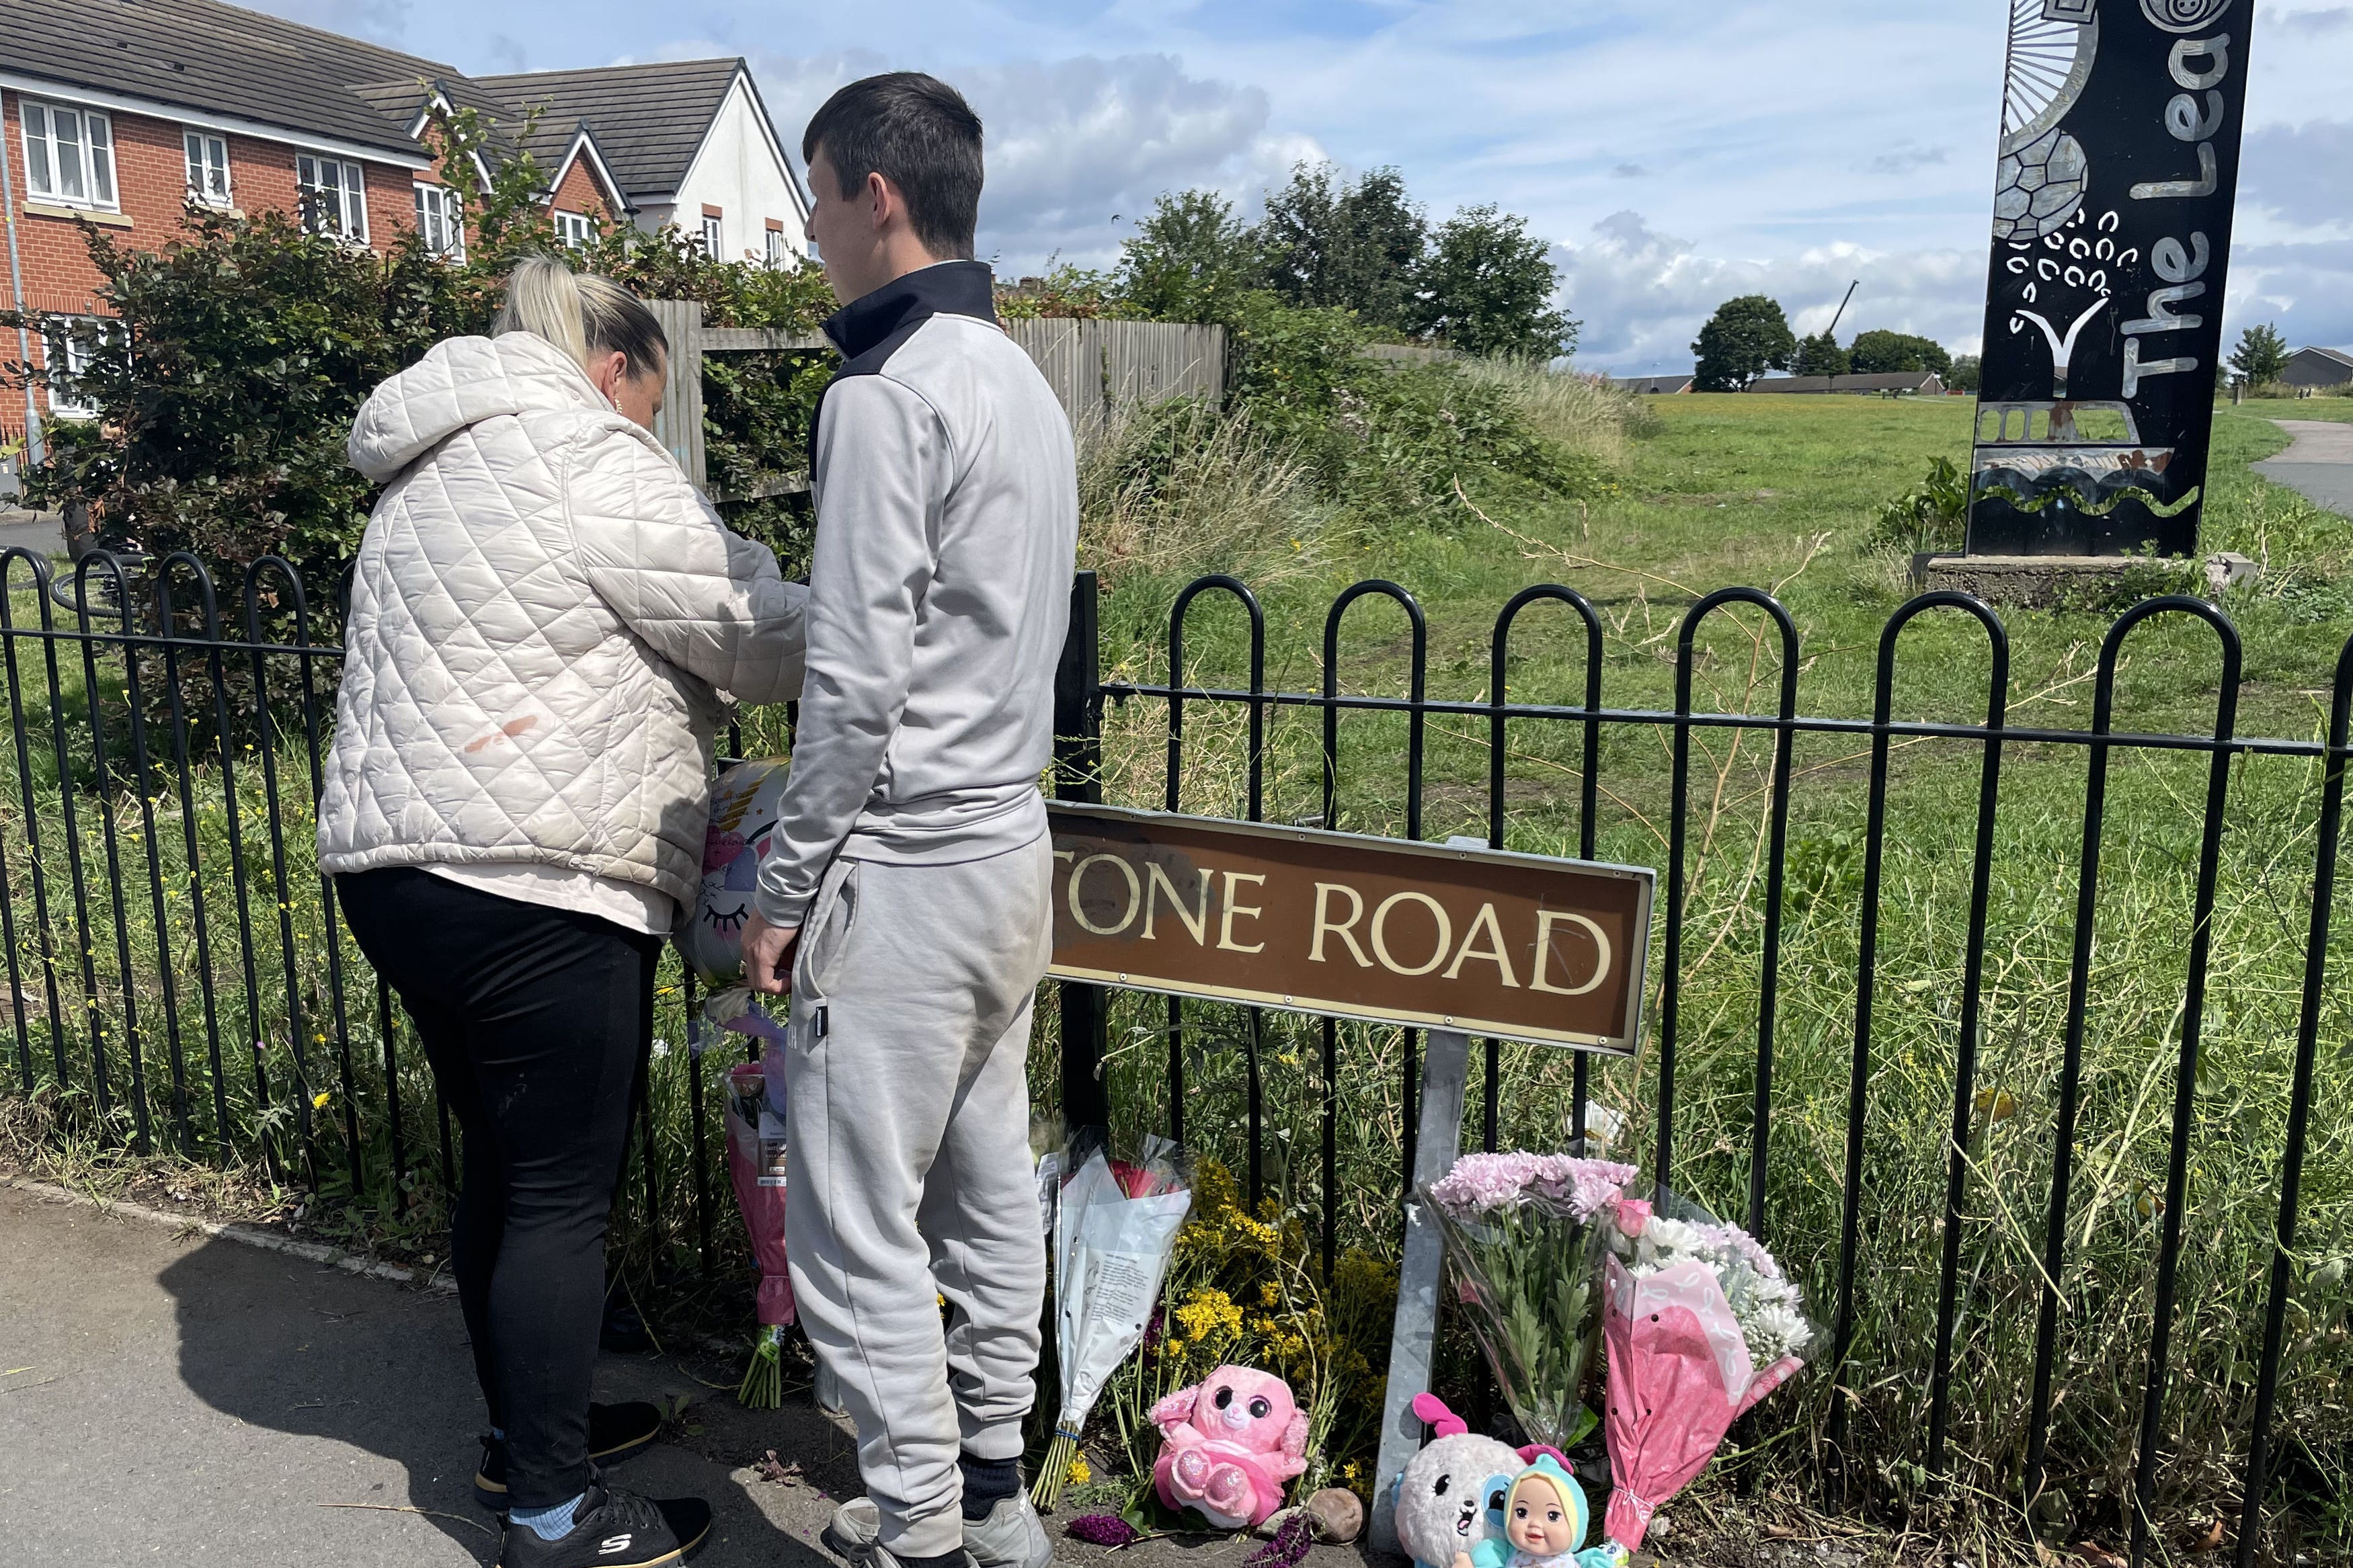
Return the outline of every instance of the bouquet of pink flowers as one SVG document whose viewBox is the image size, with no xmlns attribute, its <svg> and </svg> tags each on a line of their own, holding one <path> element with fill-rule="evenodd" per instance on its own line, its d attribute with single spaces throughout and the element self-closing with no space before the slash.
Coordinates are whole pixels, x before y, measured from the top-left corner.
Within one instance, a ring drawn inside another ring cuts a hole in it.
<svg viewBox="0 0 2353 1568">
<path fill-rule="evenodd" d="M 1614 1483 L 1605 1521 L 1608 1538 L 1630 1550 L 1641 1546 L 1652 1513 L 1705 1468 L 1737 1417 L 1802 1368 L 1799 1356 L 1813 1338 L 1799 1290 L 1756 1237 L 1685 1204 L 1620 1197 L 1606 1233 L 1607 1436 Z"/>
<path fill-rule="evenodd" d="M 786 1252 L 786 1151 L 783 1117 L 775 1110 L 762 1063 L 739 1063 L 730 1069 L 725 1113 L 727 1167 L 760 1273 L 754 1305 L 760 1328 L 754 1338 L 752 1357 L 738 1394 L 740 1403 L 754 1408 L 776 1408 L 781 1402 L 781 1356 L 785 1329 L 796 1321 L 796 1305 Z M 781 1062 L 772 1068 L 781 1075 Z"/>
<path fill-rule="evenodd" d="M 1569 1156 L 1514 1152 L 1464 1154 L 1441 1179 L 1420 1189 L 1435 1215 L 1472 1328 L 1514 1415 L 1531 1441 L 1566 1450 L 1591 1430 L 1598 1419 L 1580 1397 L 1585 1373 L 1599 1333 L 1599 1267 L 1624 1185 L 1637 1175 L 1632 1166 Z"/>
</svg>

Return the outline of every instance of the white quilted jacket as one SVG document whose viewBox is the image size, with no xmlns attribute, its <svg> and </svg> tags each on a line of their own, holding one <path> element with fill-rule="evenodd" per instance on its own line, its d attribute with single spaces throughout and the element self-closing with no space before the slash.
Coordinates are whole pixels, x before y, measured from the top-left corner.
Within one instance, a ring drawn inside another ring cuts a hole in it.
<svg viewBox="0 0 2353 1568">
<path fill-rule="evenodd" d="M 613 409 L 569 357 L 542 339 L 522 332 L 447 340 L 371 395 L 348 438 L 350 462 L 387 488 L 364 531 L 352 593 L 344 668 L 319 818 L 320 864 L 330 874 L 426 863 L 535 862 L 649 887 L 691 907 L 701 874 L 712 736 L 729 699 L 763 703 L 796 697 L 802 679 L 806 588 L 781 581 L 771 552 L 728 531 L 649 434 Z"/>
</svg>

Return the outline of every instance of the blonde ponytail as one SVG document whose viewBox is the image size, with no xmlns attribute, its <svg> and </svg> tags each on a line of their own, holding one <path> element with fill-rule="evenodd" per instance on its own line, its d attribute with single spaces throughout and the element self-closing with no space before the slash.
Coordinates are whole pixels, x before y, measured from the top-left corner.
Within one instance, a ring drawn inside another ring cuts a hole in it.
<svg viewBox="0 0 2353 1568">
<path fill-rule="evenodd" d="M 633 376 L 661 375 L 668 353 L 666 337 L 652 312 L 630 291 L 597 275 L 576 275 L 562 259 L 533 255 L 517 262 L 509 276 L 507 298 L 493 324 L 493 336 L 519 331 L 531 332 L 557 346 L 586 371 L 594 356 L 621 352 Z"/>
</svg>

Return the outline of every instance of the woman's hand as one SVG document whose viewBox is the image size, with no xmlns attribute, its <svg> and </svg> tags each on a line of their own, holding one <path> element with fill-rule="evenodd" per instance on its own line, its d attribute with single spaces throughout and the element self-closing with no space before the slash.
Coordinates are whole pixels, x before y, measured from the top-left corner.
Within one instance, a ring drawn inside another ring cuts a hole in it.
<svg viewBox="0 0 2353 1568">
<path fill-rule="evenodd" d="M 797 926 L 777 926 L 767 923 L 755 909 L 748 913 L 740 937 L 747 984 L 755 992 L 778 995 L 787 994 L 795 953 L 802 929 Z"/>
</svg>

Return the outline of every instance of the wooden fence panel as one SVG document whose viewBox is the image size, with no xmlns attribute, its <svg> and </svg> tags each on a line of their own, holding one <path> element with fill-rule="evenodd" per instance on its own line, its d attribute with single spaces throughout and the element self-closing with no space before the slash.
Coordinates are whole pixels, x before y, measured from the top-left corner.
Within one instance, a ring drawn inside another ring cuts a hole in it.
<svg viewBox="0 0 2353 1568">
<path fill-rule="evenodd" d="M 656 416 L 654 434 L 661 445 L 669 450 L 699 490 L 706 487 L 702 362 L 704 351 L 702 304 L 690 300 L 649 300 L 648 305 L 661 326 L 670 348 L 663 409 Z"/>
<path fill-rule="evenodd" d="M 1130 321 L 1036 319 L 1006 321 L 1008 335 L 1031 355 L 1077 427 L 1101 423 L 1120 406 L 1178 396 L 1221 398 L 1225 383 L 1225 331 L 1221 326 Z"/>
<path fill-rule="evenodd" d="M 1219 399 L 1225 388 L 1226 331 L 1214 325 L 1126 321 L 1019 318 L 1003 322 L 1008 336 L 1032 358 L 1078 431 L 1100 428 L 1121 406 L 1183 396 Z M 697 301 L 649 300 L 671 346 L 664 406 L 656 420 L 655 434 L 700 489 L 707 489 L 701 363 L 705 353 L 810 349 L 828 346 L 824 339 L 766 330 L 705 327 Z M 779 476 L 730 500 L 795 491 L 807 485 L 803 476 Z"/>
</svg>

